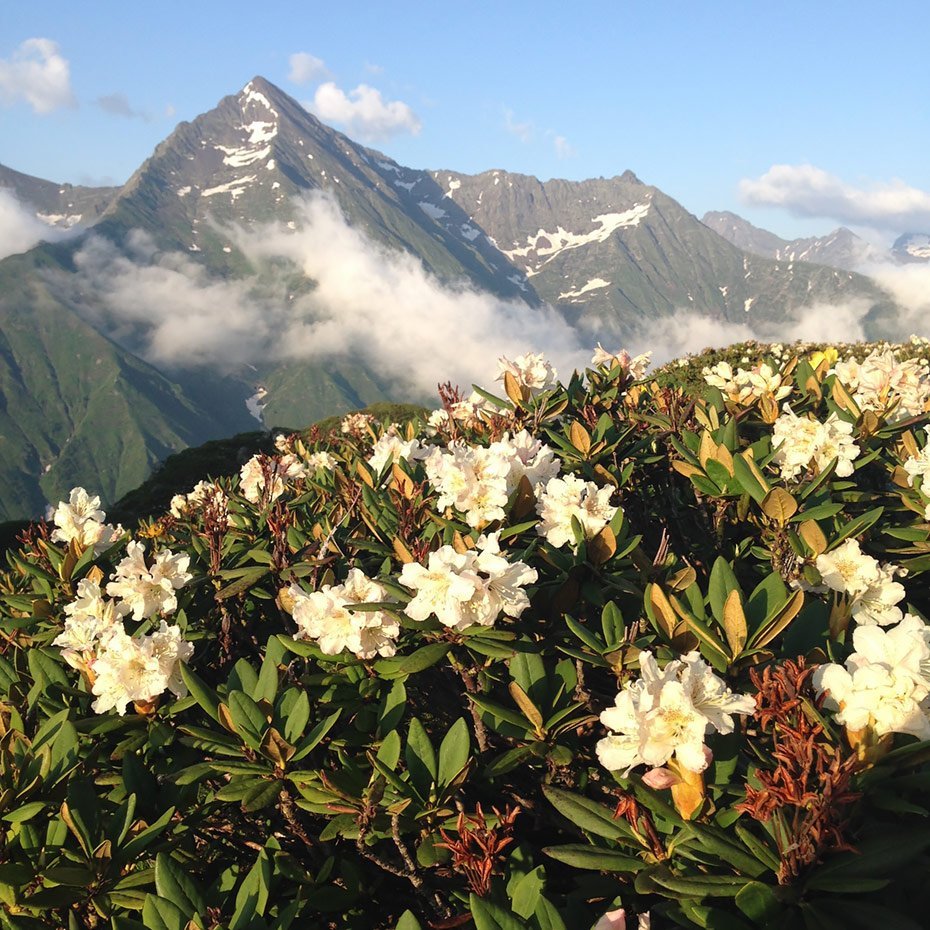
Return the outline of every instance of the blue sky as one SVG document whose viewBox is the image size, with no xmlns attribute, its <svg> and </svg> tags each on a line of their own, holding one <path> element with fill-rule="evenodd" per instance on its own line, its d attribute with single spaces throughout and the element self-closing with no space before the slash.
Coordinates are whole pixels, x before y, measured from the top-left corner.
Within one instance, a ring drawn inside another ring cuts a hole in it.
<svg viewBox="0 0 930 930">
<path fill-rule="evenodd" d="M 478 2 L 433 8 L 424 3 L 163 2 L 156 4 L 46 2 L 39 5 L 8 3 L 0 7 L 0 163 L 41 177 L 85 183 L 122 183 L 181 119 L 192 119 L 260 73 L 343 129 L 410 166 L 474 172 L 492 168 L 574 179 L 634 171 L 700 215 L 708 209 L 730 209 L 786 237 L 824 232 L 843 222 L 885 240 L 906 229 L 930 232 L 930 131 L 926 55 L 930 16 L 926 3 L 650 3 Z"/>
</svg>

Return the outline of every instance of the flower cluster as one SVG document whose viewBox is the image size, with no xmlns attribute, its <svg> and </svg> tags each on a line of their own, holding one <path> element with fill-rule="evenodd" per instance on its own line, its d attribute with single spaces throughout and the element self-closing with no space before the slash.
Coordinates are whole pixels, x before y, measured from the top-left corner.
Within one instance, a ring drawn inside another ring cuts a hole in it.
<svg viewBox="0 0 930 930">
<path fill-rule="evenodd" d="M 167 689 L 182 698 L 188 692 L 180 676 L 180 664 L 187 662 L 193 653 L 193 646 L 184 640 L 178 627 L 168 625 L 162 616 L 177 609 L 176 591 L 193 578 L 187 570 L 190 556 L 163 550 L 157 554 L 151 567 L 146 566 L 144 545 L 133 540 L 128 544 L 126 557 L 118 563 L 113 580 L 106 585 L 106 598 L 97 579 L 86 577 L 78 582 L 76 599 L 64 607 L 66 617 L 63 630 L 53 641 L 67 663 L 85 675 L 96 698 L 92 707 L 97 714 L 114 709 L 122 716 L 130 702 L 141 708 L 151 705 Z M 127 634 L 123 621 L 130 613 L 136 621 L 147 620 L 162 614 L 158 629 L 150 633 Z"/>
<path fill-rule="evenodd" d="M 755 699 L 750 695 L 734 694 L 696 651 L 668 663 L 661 671 L 650 651 L 640 653 L 641 678 L 627 685 L 616 697 L 615 704 L 601 713 L 600 720 L 613 733 L 598 742 L 596 749 L 599 760 L 607 769 L 627 773 L 640 763 L 659 768 L 672 760 L 688 771 L 701 772 L 709 765 L 704 736 L 715 731 L 724 734 L 734 732 L 733 714 L 751 715 L 755 709 Z"/>
<path fill-rule="evenodd" d="M 849 477 L 854 471 L 853 461 L 859 456 L 860 449 L 852 440 L 852 424 L 840 419 L 832 412 L 824 423 L 805 417 L 799 417 L 785 404 L 784 413 L 776 419 L 773 429 L 773 447 L 776 451 L 771 461 L 780 467 L 781 475 L 784 480 L 793 480 L 812 468 L 820 472 L 836 458 L 836 476 Z"/>
<path fill-rule="evenodd" d="M 228 501 L 225 492 L 215 482 L 202 480 L 196 484 L 188 494 L 179 494 L 172 497 L 170 504 L 170 513 L 178 519 L 185 515 L 202 510 L 209 504 L 218 509 L 225 509 Z"/>
<path fill-rule="evenodd" d="M 918 359 L 899 359 L 894 351 L 887 349 L 883 351 L 876 349 L 867 355 L 860 364 L 854 355 L 837 363 L 833 369 L 838 379 L 854 392 L 853 397 L 860 409 L 886 414 L 891 422 L 895 422 L 925 413 L 930 405 L 930 372 L 926 361 Z"/>
<path fill-rule="evenodd" d="M 609 369 L 618 366 L 624 370 L 635 382 L 644 378 L 650 366 L 652 353 L 648 352 L 632 357 L 627 350 L 621 349 L 611 353 L 605 350 L 599 342 L 594 351 L 591 361 L 591 367 L 604 367 Z"/>
<path fill-rule="evenodd" d="M 592 539 L 612 520 L 618 509 L 609 503 L 613 488 L 609 485 L 599 488 L 594 482 L 586 481 L 574 475 L 568 474 L 562 477 L 554 477 L 548 480 L 538 497 L 536 508 L 540 520 L 537 526 L 537 533 L 545 538 L 550 545 L 559 548 L 569 543 L 575 544 L 574 520 L 580 525 L 585 539 Z"/>
<path fill-rule="evenodd" d="M 845 595 L 849 600 L 849 613 L 861 625 L 874 624 L 889 626 L 899 622 L 904 615 L 897 605 L 906 596 L 902 583 L 894 581 L 894 576 L 904 574 L 902 568 L 889 564 L 882 565 L 876 559 L 861 551 L 860 544 L 854 539 L 848 539 L 833 550 L 820 554 L 814 562 L 825 587 Z"/>
<path fill-rule="evenodd" d="M 348 435 L 357 438 L 361 438 L 369 434 L 375 419 L 369 414 L 361 412 L 355 412 L 345 416 L 341 422 L 340 426 L 340 430 L 343 435 Z"/>
<path fill-rule="evenodd" d="M 397 424 L 392 424 L 376 441 L 372 448 L 372 452 L 367 461 L 369 465 L 377 475 L 390 463 L 401 461 L 417 461 L 423 459 L 430 451 L 415 438 L 402 439 Z"/>
<path fill-rule="evenodd" d="M 761 362 L 751 369 L 738 368 L 735 373 L 728 362 L 721 362 L 714 366 L 702 368 L 702 373 L 707 384 L 718 388 L 731 402 L 741 405 L 751 404 L 765 394 L 770 395 L 776 401 L 782 400 L 791 393 L 791 384 L 785 382 L 780 372 L 776 372 L 767 362 Z"/>
<path fill-rule="evenodd" d="M 471 625 L 492 626 L 501 614 L 518 619 L 530 603 L 524 587 L 537 581 L 537 571 L 521 561 L 510 562 L 501 554 L 498 533 L 480 536 L 476 549 L 458 553 L 452 546 L 443 546 L 429 554 L 426 566 L 414 562 L 405 564 L 399 577 L 401 583 L 416 592 L 403 611 L 412 619 L 422 622 L 434 615 L 443 626 L 462 631 Z"/>
<path fill-rule="evenodd" d="M 502 356 L 498 361 L 499 372 L 496 380 L 503 381 L 506 372 L 512 375 L 520 386 L 527 388 L 532 396 L 553 388 L 557 385 L 557 373 L 555 369 L 545 358 L 542 354 L 534 353 L 526 353 L 512 360 Z"/>
<path fill-rule="evenodd" d="M 361 659 L 370 659 L 378 655 L 386 657 L 395 655 L 395 641 L 400 631 L 399 623 L 391 614 L 383 610 L 364 611 L 352 609 L 353 605 L 379 603 L 387 601 L 387 591 L 382 585 L 367 576 L 360 569 L 354 568 L 349 571 L 345 583 L 337 585 L 323 585 L 320 590 L 308 594 L 296 584 L 288 587 L 282 600 L 289 610 L 298 628 L 295 639 L 315 640 L 324 655 L 338 655 L 347 649 Z"/>
<path fill-rule="evenodd" d="M 120 525 L 114 527 L 104 523 L 105 513 L 100 507 L 100 496 L 90 496 L 83 487 L 76 487 L 71 490 L 68 502 L 61 501 L 49 515 L 56 527 L 51 534 L 52 541 L 68 544 L 74 542 L 82 548 L 92 547 L 97 555 L 112 545 L 125 533 Z"/>
<path fill-rule="evenodd" d="M 270 503 L 280 497 L 288 487 L 289 483 L 307 477 L 307 466 L 293 454 L 286 454 L 275 458 L 262 454 L 256 454 L 240 468 L 240 488 L 245 498 L 252 503 L 258 503 L 264 499 Z"/>
<path fill-rule="evenodd" d="M 825 706 L 836 713 L 836 720 L 855 733 L 869 729 L 878 737 L 895 732 L 912 734 L 922 739 L 930 739 L 930 629 L 921 618 L 909 615 L 891 629 L 883 629 L 875 625 L 857 626 L 853 633 L 854 652 L 846 661 L 845 666 L 833 663 L 823 665 L 815 672 L 814 683 L 819 692 L 826 695 Z"/>
<path fill-rule="evenodd" d="M 560 465 L 551 448 L 522 430 L 511 438 L 507 433 L 499 440 L 486 447 L 472 446 L 460 441 L 453 442 L 446 448 L 434 448 L 425 459 L 425 468 L 430 482 L 439 494 L 437 503 L 440 508 L 453 507 L 462 512 L 470 526 L 479 527 L 504 518 L 507 501 L 525 475 L 533 489 L 559 473 Z"/>
</svg>

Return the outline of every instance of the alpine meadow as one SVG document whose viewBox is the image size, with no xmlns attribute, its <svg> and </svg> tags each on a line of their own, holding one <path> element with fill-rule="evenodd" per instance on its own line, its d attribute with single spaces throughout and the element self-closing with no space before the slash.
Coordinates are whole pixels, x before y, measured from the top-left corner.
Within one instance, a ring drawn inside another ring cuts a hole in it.
<svg viewBox="0 0 930 930">
<path fill-rule="evenodd" d="M 635 4 L 574 10 L 519 1 L 488 16 L 411 7 L 303 11 L 205 3 L 185 11 L 128 9 L 118 18 L 52 1 L 48 9 L 0 11 L 0 139 L 0 250 L 0 859 L 0 930 L 924 930 L 930 922 L 930 179 L 925 177 L 926 127 L 915 118 L 926 10 L 904 0 L 900 23 L 877 9 L 757 11 L 721 0 L 700 11 Z M 849 61 L 869 61 L 870 98 L 849 82 Z"/>
</svg>

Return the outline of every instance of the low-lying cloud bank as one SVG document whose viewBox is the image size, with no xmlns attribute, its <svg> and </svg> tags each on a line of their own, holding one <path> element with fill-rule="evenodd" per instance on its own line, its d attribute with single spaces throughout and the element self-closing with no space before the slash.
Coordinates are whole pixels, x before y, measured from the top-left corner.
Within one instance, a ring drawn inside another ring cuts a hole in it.
<svg viewBox="0 0 930 930">
<path fill-rule="evenodd" d="M 17 200 L 9 190 L 0 189 L 0 259 L 27 251 L 42 241 L 50 241 L 62 237 L 63 231 L 54 229 L 41 221 Z"/>
<path fill-rule="evenodd" d="M 597 333 L 581 333 L 551 307 L 532 307 L 465 286 L 450 286 L 429 273 L 414 256 L 384 247 L 349 225 L 333 197 L 315 192 L 301 204 L 295 231 L 280 223 L 223 232 L 257 266 L 283 261 L 306 277 L 285 274 L 230 280 L 214 277 L 188 254 L 160 252 L 146 233 L 133 233 L 123 251 L 102 238 L 91 238 L 76 255 L 77 289 L 95 298 L 84 310 L 100 327 L 160 368 L 213 366 L 229 370 L 250 364 L 298 360 L 355 359 L 411 394 L 431 396 L 439 382 L 488 384 L 495 374 L 495 358 L 533 351 L 546 353 L 563 376 L 588 364 Z M 856 300 L 840 305 L 816 304 L 798 309 L 790 320 L 770 324 L 752 315 L 733 323 L 684 310 L 650 323 L 648 334 L 633 341 L 633 351 L 653 351 L 656 364 L 699 350 L 751 339 L 762 341 L 854 341 L 866 337 L 867 300 Z M 875 265 L 871 275 L 903 306 L 898 335 L 926 334 L 930 317 L 930 265 L 887 265 Z"/>
<path fill-rule="evenodd" d="M 274 360 L 322 360 L 333 357 L 357 359 L 405 388 L 422 395 L 433 395 L 437 383 L 448 380 L 466 386 L 476 381 L 488 384 L 497 356 L 542 350 L 566 374 L 590 360 L 590 346 L 553 308 L 535 308 L 466 287 L 453 287 L 438 280 L 413 256 L 385 248 L 349 226 L 333 198 L 316 193 L 302 203 L 296 231 L 278 223 L 251 230 L 227 231 L 241 251 L 255 261 L 286 259 L 316 284 L 301 294 L 255 279 L 224 280 L 213 277 L 186 254 L 159 252 L 145 233 L 132 234 L 125 252 L 102 238 L 93 238 L 76 254 L 79 290 L 94 294 L 95 302 L 84 310 L 98 325 L 160 367 L 181 367 L 208 364 L 228 367 Z"/>
</svg>

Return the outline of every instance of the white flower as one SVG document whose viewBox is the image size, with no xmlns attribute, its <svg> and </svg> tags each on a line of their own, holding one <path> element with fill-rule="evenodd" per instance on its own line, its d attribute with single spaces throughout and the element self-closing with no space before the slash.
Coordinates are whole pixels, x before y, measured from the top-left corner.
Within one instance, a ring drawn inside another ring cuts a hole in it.
<svg viewBox="0 0 930 930">
<path fill-rule="evenodd" d="M 508 475 L 511 469 L 511 462 L 487 448 L 467 445 L 463 442 L 454 442 L 445 450 L 434 448 L 425 460 L 425 468 L 430 482 L 439 493 L 437 504 L 440 508 L 453 507 L 464 514 L 469 525 L 476 527 L 504 518 L 508 495 Z"/>
<path fill-rule="evenodd" d="M 771 461 L 780 467 L 782 479 L 792 480 L 813 467 L 819 471 L 827 467 L 833 459 L 837 459 L 836 474 L 840 477 L 848 477 L 854 473 L 853 461 L 859 456 L 860 448 L 851 441 L 852 425 L 831 414 L 824 424 L 813 419 L 797 416 L 786 403 L 783 414 L 777 418 L 773 426 L 773 446 L 775 453 Z"/>
<path fill-rule="evenodd" d="M 338 461 L 330 452 L 323 450 L 311 453 L 307 458 L 306 463 L 308 469 L 317 469 L 332 470 L 338 465 Z"/>
<path fill-rule="evenodd" d="M 403 440 L 398 433 L 396 425 L 392 425 L 389 429 L 382 434 L 373 445 L 371 455 L 368 459 L 368 464 L 377 475 L 390 463 L 401 461 L 417 461 L 426 457 L 430 450 L 422 445 L 417 439 Z"/>
<path fill-rule="evenodd" d="M 600 488 L 594 483 L 570 474 L 563 477 L 551 478 L 538 495 L 536 509 L 541 521 L 537 525 L 537 533 L 545 538 L 553 546 L 559 548 L 570 542 L 574 547 L 574 535 L 572 527 L 572 518 L 578 519 L 586 539 L 591 539 L 612 520 L 618 508 L 608 503 L 613 489 L 609 486 Z"/>
<path fill-rule="evenodd" d="M 270 503 L 282 495 L 290 482 L 306 477 L 308 468 L 294 454 L 288 454 L 275 458 L 258 453 L 240 468 L 240 489 L 247 500 L 253 503 L 258 503 L 264 498 Z"/>
<path fill-rule="evenodd" d="M 180 630 L 161 621 L 159 630 L 149 635 L 130 637 L 121 629 L 116 630 L 107 641 L 105 649 L 93 662 L 91 668 L 94 678 L 92 691 L 96 698 L 92 707 L 97 714 L 113 709 L 123 716 L 129 703 L 148 703 L 169 689 L 179 697 L 186 695 L 187 691 L 180 677 L 180 663 L 187 662 L 193 652 L 193 646 L 181 638 Z"/>
<path fill-rule="evenodd" d="M 860 409 L 886 413 L 889 419 L 894 422 L 924 413 L 930 401 L 930 379 L 927 362 L 919 359 L 898 360 L 892 350 L 880 351 L 876 348 L 866 357 L 858 368 L 856 389 L 854 398 Z M 840 363 L 834 368 L 842 381 Z M 844 376 L 849 377 L 848 371 L 843 371 Z"/>
<path fill-rule="evenodd" d="M 405 563 L 399 577 L 400 582 L 416 592 L 404 610 L 407 615 L 421 623 L 433 615 L 445 626 L 458 630 L 474 625 L 491 626 L 503 614 L 517 619 L 530 604 L 523 587 L 536 581 L 537 572 L 521 561 L 510 562 L 500 553 L 499 537 L 496 533 L 479 537 L 476 550 L 458 553 L 449 545 L 429 553 L 426 567 L 418 563 Z"/>
<path fill-rule="evenodd" d="M 733 714 L 751 715 L 756 708 L 752 696 L 734 694 L 695 651 L 673 662 L 660 671 L 649 651 L 640 654 L 641 678 L 629 684 L 617 695 L 614 706 L 602 712 L 600 720 L 613 733 L 598 742 L 596 749 L 600 761 L 607 769 L 628 771 L 637 765 L 663 766 L 673 758 L 684 768 L 693 772 L 703 771 L 708 763 L 704 743 L 705 735 L 715 731 L 727 734 L 733 730 Z"/>
<path fill-rule="evenodd" d="M 361 412 L 347 414 L 343 419 L 340 428 L 342 434 L 349 435 L 360 438 L 368 434 L 374 421 L 374 417 L 368 414 Z"/>
<path fill-rule="evenodd" d="M 94 547 L 94 552 L 98 554 L 113 544 L 124 532 L 121 526 L 114 527 L 103 523 L 106 514 L 100 508 L 100 496 L 90 496 L 84 488 L 76 487 L 71 490 L 68 502 L 59 502 L 51 516 L 57 528 L 51 534 L 52 541 L 68 544 L 73 540 L 82 547 Z"/>
<path fill-rule="evenodd" d="M 927 477 L 930 473 L 930 425 L 923 429 L 928 435 L 928 439 L 924 446 L 916 457 L 912 457 L 904 462 L 903 467 L 908 476 L 908 482 L 911 487 L 915 486 L 915 481 L 919 476 L 922 488 L 926 485 L 927 492 L 930 493 L 930 482 Z"/>
<path fill-rule="evenodd" d="M 880 565 L 876 559 L 862 552 L 858 541 L 850 538 L 834 549 L 818 556 L 815 564 L 825 586 L 830 589 L 846 595 L 850 600 L 850 613 L 859 624 L 876 624 L 887 626 L 899 622 L 903 615 L 901 609 L 896 606 L 906 595 L 903 585 L 893 580 L 896 574 L 903 574 L 903 569 L 893 565 Z"/>
<path fill-rule="evenodd" d="M 499 372 L 495 380 L 503 381 L 505 373 L 510 373 L 516 380 L 519 385 L 528 388 L 532 396 L 557 386 L 557 372 L 542 354 L 532 353 L 526 353 L 513 360 L 503 357 L 499 358 L 498 363 Z"/>
<path fill-rule="evenodd" d="M 605 367 L 610 368 L 618 366 L 624 369 L 634 380 L 638 381 L 645 377 L 651 362 L 652 353 L 648 352 L 634 357 L 624 348 L 612 353 L 605 350 L 599 342 L 594 351 L 591 362 L 591 367 Z"/>
<path fill-rule="evenodd" d="M 66 618 L 63 630 L 52 643 L 61 649 L 63 658 L 74 668 L 84 670 L 100 647 L 116 629 L 122 630 L 122 617 L 129 612 L 126 606 L 104 598 L 97 583 L 86 579 L 78 581 L 77 598 L 64 608 Z"/>
<path fill-rule="evenodd" d="M 774 371 L 767 362 L 760 362 L 751 370 L 739 368 L 735 373 L 728 362 L 721 362 L 714 366 L 702 368 L 702 372 L 706 383 L 720 389 L 732 403 L 743 405 L 756 400 L 768 392 L 776 400 L 781 400 L 791 393 L 791 385 L 783 383 L 782 373 Z"/>
<path fill-rule="evenodd" d="M 392 657 L 396 651 L 395 641 L 400 631 L 399 623 L 386 611 L 353 611 L 349 609 L 352 605 L 366 603 L 379 603 L 387 600 L 387 590 L 355 567 L 349 571 L 346 581 L 340 585 L 325 585 L 318 591 L 308 594 L 295 584 L 287 590 L 293 601 L 291 612 L 298 629 L 295 639 L 315 639 L 324 655 L 338 655 L 347 649 L 361 659 L 370 659 L 377 655 Z"/>
<path fill-rule="evenodd" d="M 116 567 L 114 578 L 107 586 L 107 593 L 111 596 L 121 599 L 137 621 L 160 613 L 171 614 L 177 607 L 176 591 L 183 587 L 193 577 L 188 571 L 190 556 L 185 553 L 174 553 L 169 550 L 162 550 L 156 556 L 150 569 L 146 564 L 144 544 L 132 540 L 127 546 L 126 555 Z"/>
<path fill-rule="evenodd" d="M 226 507 L 227 499 L 223 490 L 212 481 L 201 480 L 187 495 L 174 495 L 171 501 L 170 510 L 172 516 L 179 518 L 192 511 L 203 509 L 209 501 L 217 507 Z"/>
</svg>

